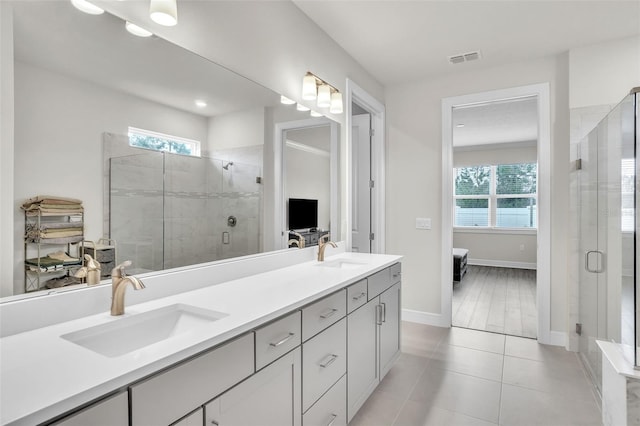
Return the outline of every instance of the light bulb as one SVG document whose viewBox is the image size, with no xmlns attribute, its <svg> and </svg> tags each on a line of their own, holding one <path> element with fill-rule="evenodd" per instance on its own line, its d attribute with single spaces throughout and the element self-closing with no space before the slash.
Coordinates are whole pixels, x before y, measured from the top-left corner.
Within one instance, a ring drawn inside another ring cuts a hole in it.
<svg viewBox="0 0 640 426">
<path fill-rule="evenodd" d="M 177 4 L 176 0 L 150 0 L 150 18 L 155 22 L 161 25 L 166 26 L 173 26 L 177 24 Z"/>
<path fill-rule="evenodd" d="M 331 96 L 330 113 L 335 114 L 342 114 L 343 112 L 343 107 L 342 94 L 339 92 L 335 92 L 331 94 Z"/>
<path fill-rule="evenodd" d="M 331 90 L 329 84 L 322 84 L 318 89 L 317 102 L 317 106 L 322 108 L 331 106 Z"/>
<path fill-rule="evenodd" d="M 287 105 L 291 105 L 296 103 L 296 102 L 288 98 L 283 95 L 281 95 L 281 100 L 280 100 L 282 104 Z"/>
<path fill-rule="evenodd" d="M 317 94 L 316 87 L 316 80 L 313 75 L 308 73 L 303 79 L 302 92 L 302 99 L 307 100 L 312 100 L 316 99 Z"/>
<path fill-rule="evenodd" d="M 207 106 L 207 105 L 206 101 L 198 99 L 194 101 L 195 105 L 199 108 L 203 108 Z"/>
<path fill-rule="evenodd" d="M 152 35 L 153 33 L 143 28 L 139 27 L 139 26 L 128 21 L 126 21 L 125 26 L 127 31 L 132 34 L 141 37 L 148 37 Z"/>
<path fill-rule="evenodd" d="M 296 106 L 296 109 L 299 111 L 305 112 L 310 110 L 311 109 L 303 105 L 298 103 Z"/>
<path fill-rule="evenodd" d="M 71 0 L 72 5 L 82 12 L 93 15 L 99 15 L 105 12 L 104 10 L 94 5 L 86 0 Z"/>
</svg>

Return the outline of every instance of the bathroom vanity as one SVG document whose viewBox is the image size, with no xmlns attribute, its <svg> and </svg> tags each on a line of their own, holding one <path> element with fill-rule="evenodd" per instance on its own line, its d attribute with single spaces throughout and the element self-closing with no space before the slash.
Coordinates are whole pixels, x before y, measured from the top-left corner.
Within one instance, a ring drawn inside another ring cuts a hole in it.
<svg viewBox="0 0 640 426">
<path fill-rule="evenodd" d="M 127 304 L 124 317 L 110 317 L 107 305 L 104 312 L 4 337 L 0 342 L 2 353 L 2 424 L 111 425 L 206 425 L 346 425 L 370 395 L 400 354 L 399 345 L 401 266 L 399 256 L 343 253 L 326 258 L 326 262 L 308 261 L 137 304 Z M 153 280 L 148 280 L 147 287 L 153 288 Z"/>
</svg>

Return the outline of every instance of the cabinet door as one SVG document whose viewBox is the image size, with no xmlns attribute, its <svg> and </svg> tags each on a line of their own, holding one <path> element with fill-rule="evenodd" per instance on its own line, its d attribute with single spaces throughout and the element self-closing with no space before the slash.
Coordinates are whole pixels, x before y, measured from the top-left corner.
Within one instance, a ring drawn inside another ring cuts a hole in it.
<svg viewBox="0 0 640 426">
<path fill-rule="evenodd" d="M 203 410 L 204 409 L 200 408 L 186 417 L 175 423 L 170 426 L 203 426 Z"/>
<path fill-rule="evenodd" d="M 129 422 L 128 417 L 128 400 L 127 393 L 123 392 L 106 400 L 99 402 L 69 417 L 64 419 L 54 424 L 57 426 L 84 426 L 88 425 L 105 426 L 128 426 Z"/>
<path fill-rule="evenodd" d="M 205 406 L 205 424 L 209 426 L 213 425 L 226 426 L 301 426 L 301 354 L 300 347 L 296 349 L 258 372 Z"/>
<path fill-rule="evenodd" d="M 400 283 L 397 283 L 380 295 L 380 304 L 382 307 L 382 320 L 380 326 L 379 340 L 380 372 L 380 380 L 382 380 L 400 354 Z"/>
<path fill-rule="evenodd" d="M 347 370 L 348 380 L 348 404 L 347 413 L 349 422 L 373 391 L 379 382 L 377 356 L 377 329 L 376 318 L 378 310 L 378 297 L 348 315 L 347 320 L 348 336 L 347 340 L 348 352 Z"/>
</svg>

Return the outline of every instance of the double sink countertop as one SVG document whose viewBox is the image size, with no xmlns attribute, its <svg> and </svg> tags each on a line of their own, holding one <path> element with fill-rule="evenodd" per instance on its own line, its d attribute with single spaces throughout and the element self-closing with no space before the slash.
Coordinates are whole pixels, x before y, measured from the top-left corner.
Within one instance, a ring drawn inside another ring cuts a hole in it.
<svg viewBox="0 0 640 426">
<path fill-rule="evenodd" d="M 357 253 L 343 253 L 327 258 L 325 262 L 311 261 L 218 284 L 134 305 L 126 306 L 124 316 L 116 317 L 110 315 L 109 306 L 101 313 L 5 337 L 0 340 L 0 425 L 39 424 L 112 392 L 123 389 L 129 384 L 251 330 L 258 326 L 362 279 L 401 260 L 401 256 Z M 199 309 L 221 313 L 220 318 L 143 347 L 121 354 L 113 353 L 105 355 L 73 342 L 67 336 L 76 336 L 93 327 L 115 330 L 117 321 L 131 321 L 134 316 L 157 310 L 166 311 L 174 309 L 174 304 L 196 313 Z"/>
</svg>

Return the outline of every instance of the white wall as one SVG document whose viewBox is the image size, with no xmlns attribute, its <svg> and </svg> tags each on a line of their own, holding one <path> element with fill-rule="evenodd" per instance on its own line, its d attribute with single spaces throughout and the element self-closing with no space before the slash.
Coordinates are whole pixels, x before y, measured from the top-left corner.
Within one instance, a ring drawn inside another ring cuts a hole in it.
<svg viewBox="0 0 640 426">
<path fill-rule="evenodd" d="M 25 199 L 42 194 L 66 196 L 81 199 L 85 208 L 85 234 L 87 239 L 96 240 L 103 236 L 102 132 L 126 134 L 128 126 L 141 128 L 203 141 L 207 139 L 207 118 L 178 110 L 35 67 L 21 62 L 15 62 L 15 152 L 14 211 L 15 217 L 14 242 L 14 280 L 16 292 L 21 292 L 23 285 L 23 246 L 22 239 L 24 222 L 19 207 Z"/>
<path fill-rule="evenodd" d="M 257 107 L 246 110 L 220 115 L 213 117 L 208 120 L 208 140 L 207 147 L 208 151 L 214 151 L 227 149 L 260 145 L 264 145 L 265 135 L 265 111 L 263 107 Z"/>
<path fill-rule="evenodd" d="M 574 49 L 570 50 L 569 57 L 570 99 L 569 104 L 571 109 L 592 106 L 617 104 L 628 94 L 633 87 L 637 87 L 640 83 L 640 36 L 637 36 Z"/>
<path fill-rule="evenodd" d="M 566 54 L 468 73 L 463 73 L 388 87 L 385 93 L 387 112 L 388 141 L 387 146 L 387 252 L 403 254 L 403 308 L 433 314 L 440 314 L 441 286 L 440 266 L 441 262 L 441 158 L 441 102 L 443 98 L 498 89 L 546 82 L 550 82 L 552 161 L 552 209 L 551 326 L 552 330 L 565 330 L 566 278 L 566 242 L 568 171 L 568 59 Z M 432 217 L 432 231 L 423 231 L 415 229 L 415 217 Z"/>
</svg>

